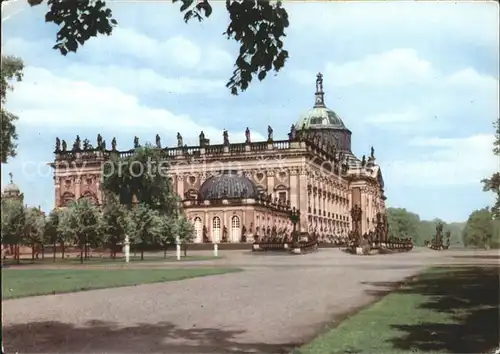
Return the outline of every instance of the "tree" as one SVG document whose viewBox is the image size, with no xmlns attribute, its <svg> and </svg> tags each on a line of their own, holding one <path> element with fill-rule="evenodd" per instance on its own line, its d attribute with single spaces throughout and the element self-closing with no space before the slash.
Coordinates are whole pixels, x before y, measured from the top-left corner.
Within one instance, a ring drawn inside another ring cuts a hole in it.
<svg viewBox="0 0 500 354">
<path fill-rule="evenodd" d="M 57 230 L 59 237 L 59 241 L 61 245 L 61 258 L 64 259 L 65 253 L 65 247 L 68 242 L 74 244 L 75 240 L 75 229 L 78 227 L 77 224 L 78 221 L 75 216 L 72 209 L 68 207 L 68 208 L 63 209 L 58 213 L 59 217 L 59 221 L 57 226 Z"/>
<path fill-rule="evenodd" d="M 25 213 L 25 221 L 23 231 L 23 240 L 25 244 L 31 247 L 32 253 L 32 260 L 36 259 L 34 258 L 36 253 L 38 258 L 37 248 L 42 248 L 42 257 L 43 255 L 43 248 L 45 244 L 45 236 L 44 232 L 45 224 L 45 219 L 43 214 L 40 209 L 36 208 L 26 208 Z"/>
<path fill-rule="evenodd" d="M 154 148 L 149 144 L 143 147 L 136 147 L 134 155 L 127 157 L 121 157 L 117 154 L 113 154 L 108 163 L 104 166 L 103 173 L 104 178 L 102 186 L 105 193 L 116 196 L 120 203 L 130 207 L 135 203 L 145 204 L 150 208 L 158 211 L 163 215 L 176 215 L 178 208 L 178 197 L 173 189 L 171 181 L 167 174 L 167 168 L 163 162 L 165 157 L 162 151 Z"/>
<path fill-rule="evenodd" d="M 269 0 L 226 0 L 226 8 L 229 14 L 229 24 L 224 34 L 228 39 L 236 41 L 239 45 L 239 54 L 235 61 L 235 70 L 226 85 L 234 95 L 247 89 L 254 76 L 263 81 L 269 71 L 279 72 L 289 55 L 284 46 L 285 29 L 289 26 L 288 14 L 282 5 L 281 1 L 273 2 Z M 112 12 L 103 0 L 82 0 L 76 1 L 54 0 L 47 0 L 49 8 L 45 18 L 46 22 L 51 22 L 59 26 L 54 48 L 64 55 L 70 52 L 76 52 L 78 48 L 91 38 L 100 35 L 111 35 L 114 27 L 119 23 L 113 18 Z M 194 18 L 200 21 L 211 16 L 212 8 L 209 1 L 180 0 L 182 4 L 179 9 L 184 15 L 185 23 Z M 41 4 L 44 0 L 27 0 L 32 6 Z M 175 3 L 179 0 L 171 0 Z"/>
<path fill-rule="evenodd" d="M 138 248 L 141 254 L 141 260 L 144 260 L 144 252 L 147 246 L 158 244 L 160 239 L 160 235 L 162 230 L 162 220 L 158 211 L 153 209 L 146 204 L 140 204 L 131 209 L 130 218 L 127 227 L 127 233 L 130 237 L 130 241 L 134 248 Z"/>
<path fill-rule="evenodd" d="M 175 238 L 177 234 L 177 228 L 178 224 L 175 218 L 167 216 L 161 218 L 161 226 L 160 239 L 160 243 L 163 248 L 165 259 L 167 252 L 168 246 L 175 243 Z"/>
<path fill-rule="evenodd" d="M 188 244 L 193 242 L 193 241 L 195 237 L 194 231 L 195 232 L 193 224 L 186 218 L 186 217 L 182 216 L 177 220 L 177 233 L 179 237 L 182 246 L 184 250 L 184 256 L 187 256 L 187 252 Z"/>
<path fill-rule="evenodd" d="M 80 255 L 81 263 L 83 263 L 85 252 L 85 259 L 87 258 L 88 246 L 89 245 L 96 247 L 102 243 L 102 234 L 100 218 L 100 213 L 96 206 L 91 203 L 86 197 L 71 204 L 66 210 L 63 217 L 60 220 L 61 231 L 66 235 L 73 235 L 80 248 Z"/>
<path fill-rule="evenodd" d="M 471 246 L 483 248 L 491 246 L 494 232 L 493 214 L 487 207 L 473 212 L 472 212 L 468 219 L 462 234 L 464 245 L 467 247 Z"/>
<path fill-rule="evenodd" d="M 492 206 L 491 211 L 496 218 L 500 218 L 500 172 L 496 172 L 488 179 L 482 179 L 483 187 L 483 191 L 490 191 L 496 194 L 496 203 Z M 494 123 L 495 131 L 495 138 L 494 142 L 493 151 L 494 155 L 500 157 L 500 118 Z"/>
<path fill-rule="evenodd" d="M 110 249 L 112 258 L 116 258 L 116 254 L 118 247 L 124 240 L 127 229 L 127 225 L 129 221 L 129 213 L 127 209 L 124 205 L 120 204 L 117 197 L 113 195 L 108 195 L 105 199 L 105 203 L 103 208 L 101 220 L 102 224 L 101 228 L 103 233 L 105 242 Z"/>
<path fill-rule="evenodd" d="M 15 124 L 18 117 L 4 109 L 3 107 L 6 103 L 7 91 L 13 91 L 12 80 L 22 81 L 24 64 L 21 59 L 11 56 L 2 56 L 1 65 L 1 102 L 2 106 L 1 111 L 1 163 L 7 163 L 8 157 L 16 157 L 16 141 L 18 137 Z"/>
<path fill-rule="evenodd" d="M 57 247 L 57 243 L 61 241 L 60 233 L 58 229 L 60 220 L 60 213 L 58 209 L 53 209 L 45 220 L 44 232 L 46 237 L 47 241 L 51 243 L 53 247 L 53 260 L 55 263 L 56 257 Z M 64 246 L 62 242 L 61 244 L 64 252 Z"/>
<path fill-rule="evenodd" d="M 2 244 L 6 244 L 9 245 L 14 254 L 14 258 L 20 263 L 20 253 L 19 247 L 23 240 L 26 215 L 26 211 L 24 206 L 21 201 L 10 199 L 4 199 L 1 200 L 1 214 L 2 228 L 1 232 L 2 238 Z"/>
<path fill-rule="evenodd" d="M 424 242 L 419 240 L 419 233 L 420 219 L 418 215 L 414 213 L 410 212 L 403 208 L 388 208 L 386 212 L 388 220 L 389 228 L 389 238 L 411 238 L 417 245 Z"/>
</svg>

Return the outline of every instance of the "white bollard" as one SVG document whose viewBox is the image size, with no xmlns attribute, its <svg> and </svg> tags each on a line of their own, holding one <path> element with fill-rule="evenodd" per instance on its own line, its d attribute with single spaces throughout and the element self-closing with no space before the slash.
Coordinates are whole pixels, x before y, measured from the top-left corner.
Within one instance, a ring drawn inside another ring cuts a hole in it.
<svg viewBox="0 0 500 354">
<path fill-rule="evenodd" d="M 214 243 L 214 257 L 218 257 L 218 244 L 216 243 Z"/>
<path fill-rule="evenodd" d="M 177 235 L 176 240 L 176 252 L 177 260 L 180 261 L 181 257 L 181 250 L 180 239 Z"/>
<path fill-rule="evenodd" d="M 125 236 L 124 246 L 125 260 L 126 263 L 129 263 L 130 259 L 130 244 L 128 236 Z"/>
<path fill-rule="evenodd" d="M 180 261 L 181 257 L 181 247 L 178 243 L 176 246 L 176 252 L 177 260 Z"/>
</svg>

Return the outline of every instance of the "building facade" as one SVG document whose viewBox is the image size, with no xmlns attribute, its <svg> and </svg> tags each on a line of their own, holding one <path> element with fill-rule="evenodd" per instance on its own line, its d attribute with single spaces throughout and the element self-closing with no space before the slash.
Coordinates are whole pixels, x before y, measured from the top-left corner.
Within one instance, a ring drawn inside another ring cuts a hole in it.
<svg viewBox="0 0 500 354">
<path fill-rule="evenodd" d="M 314 234 L 323 242 L 345 242 L 349 233 L 354 227 L 361 235 L 375 230 L 378 217 L 385 215 L 384 181 L 372 147 L 369 157 L 357 158 L 351 150 L 351 132 L 337 114 L 325 106 L 322 75 L 318 74 L 316 82 L 315 105 L 291 127 L 287 140 L 274 140 L 272 127 L 268 126 L 268 136 L 266 141 L 252 141 L 250 128 L 245 129 L 245 143 L 231 143 L 227 130 L 223 132 L 223 144 L 215 145 L 201 131 L 198 146 L 184 146 L 181 133 L 177 135 L 177 148 L 162 148 L 159 135 L 156 142 L 157 148 L 163 151 L 175 192 L 181 197 L 185 212 L 194 225 L 196 232 L 196 242 L 249 242 L 259 238 L 289 234 L 293 228 L 289 212 L 294 208 L 300 211 L 300 219 L 296 226 L 302 234 Z M 130 156 L 135 150 L 117 152 L 115 138 L 110 149 L 106 149 L 105 144 L 99 134 L 96 149 L 87 141 L 83 141 L 83 149 L 78 136 L 72 149 L 68 149 L 65 142 L 57 139 L 54 163 L 55 197 L 56 207 L 62 207 L 79 198 L 88 198 L 100 205 L 103 199 L 100 187 L 103 165 L 112 154 L 118 154 L 123 157 Z M 353 219 L 356 210 L 360 210 L 361 216 Z M 139 147 L 139 139 L 135 138 L 134 147 Z"/>
</svg>

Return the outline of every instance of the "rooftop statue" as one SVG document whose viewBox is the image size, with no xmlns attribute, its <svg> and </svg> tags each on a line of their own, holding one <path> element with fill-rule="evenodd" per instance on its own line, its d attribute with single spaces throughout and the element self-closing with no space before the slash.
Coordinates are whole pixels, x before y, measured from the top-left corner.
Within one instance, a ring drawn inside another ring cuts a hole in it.
<svg viewBox="0 0 500 354">
<path fill-rule="evenodd" d="M 292 141 L 296 139 L 296 129 L 294 124 L 292 124 L 290 130 L 289 136 L 289 140 Z"/>
<path fill-rule="evenodd" d="M 199 136 L 199 143 L 200 147 L 204 147 L 205 145 L 205 135 L 203 131 L 202 130 Z"/>
<path fill-rule="evenodd" d="M 159 135 L 160 134 L 156 134 L 156 147 L 159 149 L 161 149 L 161 139 Z"/>
<path fill-rule="evenodd" d="M 90 142 L 88 139 L 84 139 L 83 142 L 83 149 L 84 151 L 88 151 L 91 147 Z M 102 146 L 102 143 L 101 144 Z"/>
<path fill-rule="evenodd" d="M 179 147 L 183 147 L 183 139 L 181 134 L 180 133 L 179 131 L 177 134 L 177 146 Z"/>
<path fill-rule="evenodd" d="M 101 135 L 99 133 L 97 136 L 97 147 L 98 149 L 102 149 L 102 142 L 103 140 Z"/>
<path fill-rule="evenodd" d="M 320 73 L 317 74 L 316 85 L 316 90 L 319 94 L 319 92 L 323 92 L 323 75 Z"/>
<path fill-rule="evenodd" d="M 227 146 L 228 145 L 230 144 L 228 134 L 228 132 L 225 128 L 223 131 L 223 144 Z"/>
<path fill-rule="evenodd" d="M 116 143 L 117 145 L 116 139 L 114 136 L 111 143 L 112 151 L 116 151 Z"/>
<path fill-rule="evenodd" d="M 251 140 L 250 129 L 247 127 L 245 131 L 246 142 L 247 144 L 251 143 Z"/>
<path fill-rule="evenodd" d="M 273 141 L 273 130 L 271 126 L 269 124 L 268 127 L 268 141 L 271 142 Z"/>
<path fill-rule="evenodd" d="M 59 138 L 57 136 L 56 138 L 55 151 L 56 153 L 60 152 L 61 148 L 61 142 Z"/>
<path fill-rule="evenodd" d="M 361 166 L 364 167 L 365 167 L 366 163 L 366 157 L 364 154 L 362 157 Z"/>
<path fill-rule="evenodd" d="M 73 145 L 73 151 L 77 151 L 76 152 L 81 150 L 81 140 L 79 136 L 80 135 L 77 135 L 75 141 Z"/>
<path fill-rule="evenodd" d="M 63 152 L 67 151 L 67 144 L 65 140 L 62 140 L 62 150 Z"/>
<path fill-rule="evenodd" d="M 374 153 L 374 148 L 372 145 L 371 150 L 371 154 L 370 155 L 371 159 L 374 159 L 375 158 Z"/>
<path fill-rule="evenodd" d="M 138 148 L 140 146 L 139 143 L 139 139 L 136 135 L 134 138 L 134 148 Z"/>
</svg>

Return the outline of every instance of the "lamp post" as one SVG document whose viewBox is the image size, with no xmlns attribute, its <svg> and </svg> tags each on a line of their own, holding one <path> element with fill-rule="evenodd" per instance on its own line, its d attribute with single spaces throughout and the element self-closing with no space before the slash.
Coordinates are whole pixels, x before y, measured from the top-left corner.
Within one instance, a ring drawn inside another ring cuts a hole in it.
<svg viewBox="0 0 500 354">
<path fill-rule="evenodd" d="M 298 238 L 296 225 L 300 220 L 300 211 L 294 207 L 293 207 L 291 211 L 290 210 L 289 218 L 293 224 L 293 235 L 292 233 L 293 246 L 295 249 L 295 244 L 298 243 Z"/>
</svg>

